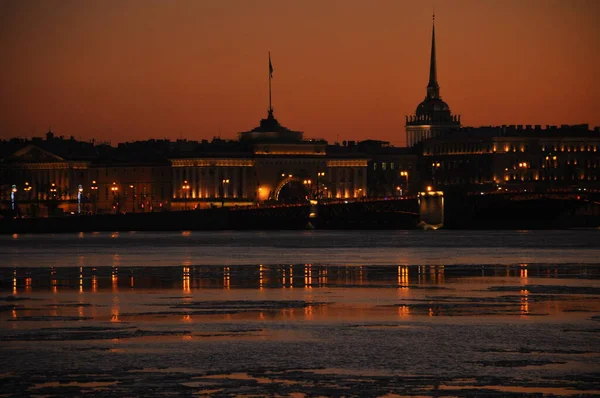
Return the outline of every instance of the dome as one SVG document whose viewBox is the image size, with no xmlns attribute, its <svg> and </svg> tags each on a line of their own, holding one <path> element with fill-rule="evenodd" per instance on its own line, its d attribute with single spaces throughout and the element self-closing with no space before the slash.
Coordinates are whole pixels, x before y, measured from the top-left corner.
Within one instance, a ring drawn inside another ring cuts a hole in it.
<svg viewBox="0 0 600 398">
<path fill-rule="evenodd" d="M 449 114 L 450 110 L 448 104 L 444 102 L 441 98 L 427 98 L 417 106 L 416 113 L 417 116 L 428 115 L 433 115 L 434 113 L 443 112 Z"/>
<path fill-rule="evenodd" d="M 266 140 L 271 141 L 303 141 L 303 133 L 298 131 L 293 131 L 279 124 L 279 122 L 274 117 L 272 109 L 268 111 L 268 116 L 266 119 L 262 119 L 259 126 L 249 131 L 239 133 L 240 138 L 241 140 L 264 141 Z"/>
</svg>

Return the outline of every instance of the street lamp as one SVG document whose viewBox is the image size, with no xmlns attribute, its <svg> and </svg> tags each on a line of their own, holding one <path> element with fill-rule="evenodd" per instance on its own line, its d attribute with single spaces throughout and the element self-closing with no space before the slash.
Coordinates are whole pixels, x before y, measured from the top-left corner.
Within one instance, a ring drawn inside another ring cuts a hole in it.
<svg viewBox="0 0 600 398">
<path fill-rule="evenodd" d="M 187 210 L 188 193 L 190 188 L 190 185 L 189 185 L 187 180 L 185 180 L 183 185 L 182 188 L 184 192 L 184 200 L 185 206 L 184 204 L 184 209 Z"/>
<path fill-rule="evenodd" d="M 130 190 L 131 188 L 132 196 L 132 212 L 135 213 L 135 209 L 136 195 L 136 187 L 133 185 L 129 185 Z"/>
<path fill-rule="evenodd" d="M 400 174 L 401 177 L 405 177 L 405 191 L 408 191 L 408 175 L 409 175 L 408 171 L 401 171 Z"/>
<path fill-rule="evenodd" d="M 303 180 L 303 184 L 307 187 L 306 188 L 309 192 L 309 199 L 312 199 L 312 180 L 308 179 L 304 179 L 306 180 Z"/>
<path fill-rule="evenodd" d="M 31 202 L 32 199 L 31 194 L 32 186 L 28 183 L 30 182 L 25 182 L 25 184 L 24 191 L 27 192 L 27 200 Z M 31 204 L 30 204 L 30 208 L 33 214 L 34 208 L 35 207 Z"/>
<path fill-rule="evenodd" d="M 441 165 L 438 161 L 437 163 L 432 163 L 432 183 L 435 185 L 437 185 L 436 175 L 436 171 L 441 167 Z"/>
<path fill-rule="evenodd" d="M 29 183 L 30 182 L 25 182 L 25 184 L 24 191 L 29 192 L 30 192 L 32 188 Z M 30 197 L 29 198 L 30 200 Z"/>
<path fill-rule="evenodd" d="M 77 196 L 78 206 L 78 214 L 81 214 L 81 202 L 83 190 L 82 184 L 78 185 L 78 192 Z"/>
<path fill-rule="evenodd" d="M 111 190 L 113 194 L 114 203 L 115 203 L 113 207 L 115 208 L 116 213 L 117 215 L 120 211 L 119 194 L 119 188 L 116 184 L 116 182 L 113 182 L 113 185 L 111 186 Z"/>
<path fill-rule="evenodd" d="M 12 185 L 11 194 L 11 203 L 12 209 L 14 212 L 15 208 L 15 198 L 17 190 L 16 185 Z"/>
<path fill-rule="evenodd" d="M 225 195 L 224 197 L 225 189 L 225 185 L 228 184 L 229 184 L 230 180 L 228 179 L 223 179 L 221 185 L 221 193 L 222 203 L 222 207 L 224 207 Z"/>
<path fill-rule="evenodd" d="M 98 192 L 98 188 L 96 180 L 94 180 L 93 179 L 91 188 L 90 188 L 92 191 L 93 209 L 94 213 L 95 214 L 97 210 L 96 207 L 97 196 Z"/>
<path fill-rule="evenodd" d="M 317 172 L 317 200 L 319 200 L 322 194 L 321 191 L 321 187 L 319 179 L 325 176 L 325 172 Z"/>
<path fill-rule="evenodd" d="M 51 195 L 51 199 L 55 199 L 57 193 L 57 189 L 55 183 L 52 183 L 49 192 L 50 190 Z"/>
</svg>

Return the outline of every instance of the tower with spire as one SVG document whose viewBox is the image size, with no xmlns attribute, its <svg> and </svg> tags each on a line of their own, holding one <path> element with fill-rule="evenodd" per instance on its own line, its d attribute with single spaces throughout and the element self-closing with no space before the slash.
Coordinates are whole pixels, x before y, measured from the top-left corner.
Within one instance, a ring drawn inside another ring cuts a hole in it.
<svg viewBox="0 0 600 398">
<path fill-rule="evenodd" d="M 439 136 L 447 131 L 460 127 L 460 115 L 452 115 L 449 107 L 447 103 L 443 101 L 440 95 L 440 88 L 437 79 L 437 69 L 435 39 L 435 13 L 433 19 L 429 79 L 425 98 L 417 107 L 415 114 L 406 116 L 406 143 L 407 147 L 412 147 L 426 139 Z"/>
</svg>

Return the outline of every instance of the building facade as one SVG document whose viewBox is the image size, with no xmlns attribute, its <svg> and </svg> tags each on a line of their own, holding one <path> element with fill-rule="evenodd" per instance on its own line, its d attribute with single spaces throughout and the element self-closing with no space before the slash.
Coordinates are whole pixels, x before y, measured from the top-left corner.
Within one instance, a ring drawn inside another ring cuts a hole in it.
<svg viewBox="0 0 600 398">
<path fill-rule="evenodd" d="M 368 157 L 361 154 L 333 152 L 324 140 L 304 140 L 302 132 L 291 130 L 283 126 L 274 118 L 273 111 L 269 110 L 267 119 L 262 119 L 259 126 L 249 131 L 240 133 L 239 140 L 220 147 L 210 146 L 179 154 L 177 158 L 171 158 L 173 177 L 172 206 L 178 209 L 225 205 L 258 205 L 266 203 L 297 203 L 309 200 L 327 200 L 366 197 Z"/>
<path fill-rule="evenodd" d="M 593 189 L 600 189 L 600 129 L 591 130 L 585 125 L 548 126 L 544 129 L 540 126 L 509 126 L 470 128 L 465 128 L 450 132 L 445 136 L 423 141 L 423 162 L 428 182 L 438 189 L 459 188 L 464 191 L 488 191 L 492 190 L 509 191 L 539 191 Z"/>
<path fill-rule="evenodd" d="M 73 214 L 139 212 L 194 209 L 218 206 L 242 206 L 285 203 L 302 203 L 311 200 L 330 200 L 355 199 L 367 197 L 367 155 L 337 148 L 321 140 L 304 140 L 302 132 L 292 131 L 280 125 L 270 110 L 268 117 L 262 120 L 260 126 L 248 132 L 240 133 L 240 139 L 235 141 L 215 140 L 208 142 L 185 141 L 176 143 L 151 141 L 123 144 L 116 148 L 54 138 L 50 132 L 45 140 L 13 142 L 12 151 L 4 151 L 0 165 L 0 199 L 4 211 L 14 211 L 21 215 L 41 216 Z M 80 143 L 80 148 L 71 151 L 66 148 Z"/>
</svg>

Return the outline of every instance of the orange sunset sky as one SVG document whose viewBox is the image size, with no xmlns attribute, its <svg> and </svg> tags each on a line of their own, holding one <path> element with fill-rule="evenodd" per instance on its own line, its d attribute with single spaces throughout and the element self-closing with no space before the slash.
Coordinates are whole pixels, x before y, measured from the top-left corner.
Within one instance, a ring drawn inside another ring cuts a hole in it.
<svg viewBox="0 0 600 398">
<path fill-rule="evenodd" d="M 236 133 L 254 128 L 268 111 L 268 51 L 271 51 L 274 70 L 273 103 L 276 118 L 286 127 L 306 132 L 304 137 L 346 140 L 381 139 L 399 146 L 405 145 L 404 120 L 424 97 L 428 80 L 432 10 L 435 6 L 438 77 L 442 97 L 456 114 L 461 114 L 463 125 L 534 124 L 600 124 L 600 27 L 600 0 L 437 0 L 433 1 L 369 0 L 102 0 L 20 1 L 0 1 L 0 138 L 42 136 L 50 126 L 57 135 L 116 142 L 153 138 L 186 139 L 237 138 Z"/>
</svg>

